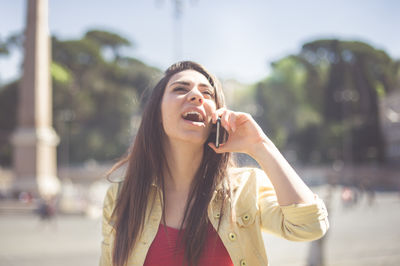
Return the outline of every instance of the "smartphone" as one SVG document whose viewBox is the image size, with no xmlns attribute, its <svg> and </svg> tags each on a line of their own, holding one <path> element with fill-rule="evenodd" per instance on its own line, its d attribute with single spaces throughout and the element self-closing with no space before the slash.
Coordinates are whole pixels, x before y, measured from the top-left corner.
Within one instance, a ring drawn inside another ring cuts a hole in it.
<svg viewBox="0 0 400 266">
<path fill-rule="evenodd" d="M 218 117 L 216 123 L 216 131 L 215 144 L 216 148 L 219 148 L 220 140 L 220 133 L 221 121 L 220 117 Z"/>
<path fill-rule="evenodd" d="M 223 127 L 221 125 L 221 119 L 219 118 L 218 117 L 216 123 L 212 124 L 212 126 L 210 134 L 208 138 L 207 142 L 213 142 L 217 148 L 228 138 L 227 133 Z"/>
</svg>

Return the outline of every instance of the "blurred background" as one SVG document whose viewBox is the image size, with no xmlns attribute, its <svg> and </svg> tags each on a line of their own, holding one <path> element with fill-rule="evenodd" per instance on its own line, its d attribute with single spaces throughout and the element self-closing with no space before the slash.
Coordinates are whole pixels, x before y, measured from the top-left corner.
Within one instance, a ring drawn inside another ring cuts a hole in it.
<svg viewBox="0 0 400 266">
<path fill-rule="evenodd" d="M 104 195 L 109 184 L 104 175 L 125 152 L 134 137 L 139 124 L 142 107 L 141 96 L 146 89 L 151 88 L 169 65 L 180 60 L 194 60 L 204 65 L 221 79 L 230 109 L 250 113 L 310 187 L 326 201 L 332 228 L 323 239 L 309 243 L 294 243 L 265 235 L 265 244 L 271 265 L 400 265 L 400 103 L 400 38 L 398 33 L 400 2 L 394 0 L 378 1 L 266 1 L 154 0 L 76 1 L 13 0 L 0 3 L 0 177 L 0 265 L 97 265 L 100 252 L 101 232 L 101 208 Z M 42 120 L 47 128 L 53 128 L 58 140 L 52 157 L 42 157 L 19 150 L 17 140 L 22 128 L 38 129 Z M 17 184 L 26 179 L 40 183 L 37 168 L 32 175 L 22 174 L 21 165 L 30 165 L 36 158 L 45 167 L 54 169 L 57 192 L 50 195 Z M 50 104 L 47 119 L 34 118 L 26 120 L 21 113 L 30 114 L 29 104 L 47 96 Z M 28 76 L 44 70 L 51 78 L 50 93 L 44 92 L 34 86 Z M 28 51 L 44 56 L 52 55 L 48 67 L 31 67 L 26 63 Z M 50 31 L 50 47 L 30 45 L 27 39 L 40 35 L 40 25 Z M 45 21 L 37 27 L 28 19 L 29 9 L 35 10 L 33 3 L 47 7 L 48 13 L 34 13 Z M 240 165 L 254 165 L 253 161 L 244 156 L 237 156 Z M 19 91 L 37 90 L 35 97 L 28 97 Z M 123 175 L 120 171 L 112 176 L 117 179 Z"/>
</svg>

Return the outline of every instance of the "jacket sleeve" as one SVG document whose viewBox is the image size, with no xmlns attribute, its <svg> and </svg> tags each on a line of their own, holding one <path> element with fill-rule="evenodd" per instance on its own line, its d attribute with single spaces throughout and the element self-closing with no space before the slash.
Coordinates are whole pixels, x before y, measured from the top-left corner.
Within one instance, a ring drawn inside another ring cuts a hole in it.
<svg viewBox="0 0 400 266">
<path fill-rule="evenodd" d="M 108 189 L 104 201 L 103 206 L 102 229 L 102 235 L 103 239 L 101 245 L 101 253 L 99 266 L 107 266 L 111 265 L 111 252 L 112 248 L 111 246 L 110 239 L 113 229 L 111 218 L 115 203 L 118 188 L 118 184 L 114 182 Z"/>
<path fill-rule="evenodd" d="M 272 184 L 266 174 L 261 169 L 254 169 L 257 181 L 258 201 L 262 229 L 270 233 L 289 240 L 296 241 L 311 241 L 321 238 L 327 231 L 329 227 L 328 214 L 324 202 L 315 193 L 314 198 L 314 202 L 303 204 L 295 204 L 284 206 L 280 206 L 278 203 L 276 194 Z"/>
</svg>

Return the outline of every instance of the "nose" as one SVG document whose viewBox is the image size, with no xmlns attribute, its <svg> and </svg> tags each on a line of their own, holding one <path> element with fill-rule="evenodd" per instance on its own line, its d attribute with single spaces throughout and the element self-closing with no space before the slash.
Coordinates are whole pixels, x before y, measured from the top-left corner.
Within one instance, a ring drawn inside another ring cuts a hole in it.
<svg viewBox="0 0 400 266">
<path fill-rule="evenodd" d="M 190 102 L 197 104 L 202 104 L 203 102 L 203 96 L 198 90 L 194 88 L 193 90 L 192 88 L 190 95 L 188 95 L 188 98 Z"/>
<path fill-rule="evenodd" d="M 203 101 L 203 99 L 199 97 L 195 96 L 194 96 L 190 98 L 190 101 L 193 102 L 197 103 L 197 102 L 201 104 Z"/>
</svg>

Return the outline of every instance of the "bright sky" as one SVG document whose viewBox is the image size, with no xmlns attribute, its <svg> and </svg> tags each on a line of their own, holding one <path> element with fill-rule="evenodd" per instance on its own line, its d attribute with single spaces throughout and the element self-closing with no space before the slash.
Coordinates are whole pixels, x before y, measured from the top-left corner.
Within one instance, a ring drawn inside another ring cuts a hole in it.
<svg viewBox="0 0 400 266">
<path fill-rule="evenodd" d="M 255 82 L 267 76 L 271 62 L 290 54 L 297 53 L 305 42 L 321 38 L 335 38 L 364 41 L 387 52 L 394 58 L 400 59 L 400 37 L 399 30 L 400 0 L 337 0 L 333 1 L 315 0 L 290 1 L 286 0 L 184 0 L 179 39 L 176 34 L 172 0 L 70 0 L 66 1 L 49 0 L 49 14 L 50 32 L 61 39 L 79 38 L 89 29 L 104 29 L 116 32 L 134 42 L 137 47 L 126 52 L 130 55 L 163 70 L 175 61 L 188 59 L 200 62 L 222 79 L 233 78 L 246 83 Z M 8 34 L 20 31 L 24 28 L 26 13 L 26 0 L 7 0 L 0 3 L 0 38 L 4 39 Z M 5 82 L 19 75 L 21 56 L 14 52 L 10 59 L 0 58 L 0 82 Z M 176 52 L 177 42 L 181 48 L 180 56 Z"/>
</svg>

